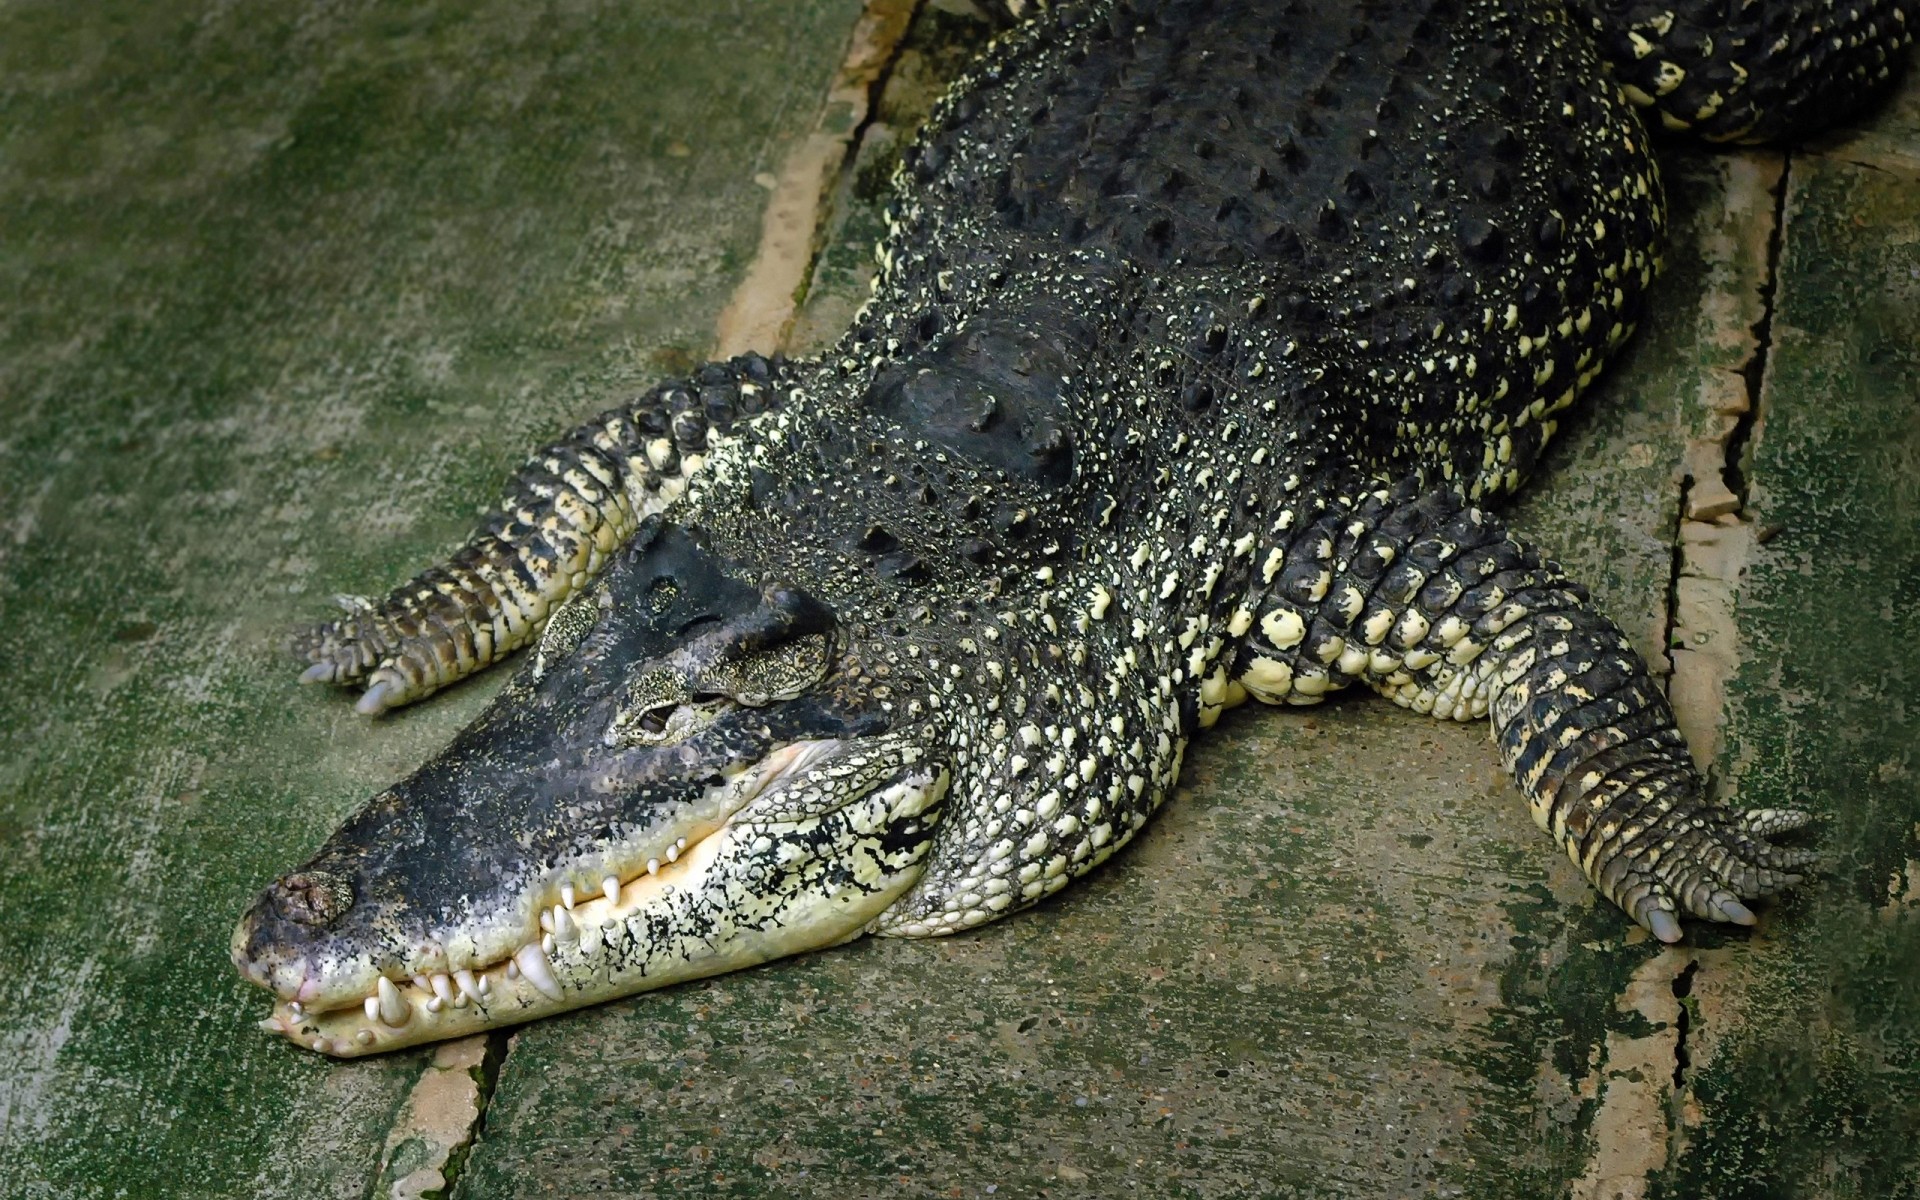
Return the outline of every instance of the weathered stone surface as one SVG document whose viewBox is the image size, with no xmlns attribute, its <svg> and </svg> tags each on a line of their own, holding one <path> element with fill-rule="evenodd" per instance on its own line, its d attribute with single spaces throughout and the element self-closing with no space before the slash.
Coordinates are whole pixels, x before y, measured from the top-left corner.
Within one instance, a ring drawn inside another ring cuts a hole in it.
<svg viewBox="0 0 1920 1200">
<path fill-rule="evenodd" d="M 1480 728 L 1435 724 L 1361 697 L 1317 712 L 1238 712 L 1195 753 L 1179 796 L 1133 849 L 1055 902 L 970 936 L 934 943 L 871 942 L 538 1025 L 515 1035 L 491 1098 L 463 1060 L 422 1076 L 430 1051 L 337 1065 L 248 1031 L 261 1001 L 226 968 L 225 935 L 251 890 L 306 853 L 344 811 L 434 750 L 493 690 L 483 682 L 373 725 L 327 694 L 297 691 L 270 641 L 337 587 L 381 588 L 447 545 L 529 445 L 611 398 L 701 357 L 761 238 L 766 186 L 808 132 L 845 132 L 819 110 L 859 6 L 825 2 L 544 9 L 375 7 L 284 15 L 186 6 L 0 17 L 0 355 L 0 649 L 11 686 L 0 700 L 0 910 L 0 1196 L 368 1194 L 456 1169 L 455 1195 L 1037 1195 L 1879 1196 L 1913 1194 L 1920 925 L 1916 584 L 1920 95 L 1789 168 L 1788 224 L 1757 425 L 1744 422 L 1778 158 L 1669 156 L 1678 234 L 1652 322 L 1514 518 L 1586 580 L 1646 652 L 1708 667 L 1686 718 L 1740 802 L 1814 805 L 1835 866 L 1823 883 L 1767 911 L 1760 936 L 1702 930 L 1665 952 L 1630 931 L 1532 827 Z M 954 5 L 937 2 L 897 59 L 842 186 L 796 336 L 830 339 L 859 299 L 887 159 L 969 34 Z M 1726 626 L 1683 617 L 1693 592 L 1730 603 Z M 456 1147 L 467 1104 L 485 1109 L 481 1141 Z M 1747 538 L 1738 565 L 1705 541 Z"/>
<path fill-rule="evenodd" d="M 1803 804 L 1820 814 L 1825 876 L 1781 905 L 1760 939 L 1717 962 L 1689 1037 L 1696 1065 L 1683 1114 L 1686 1150 L 1661 1181 L 1671 1196 L 1786 1195 L 1890 1197 L 1920 1194 L 1920 907 L 1920 457 L 1920 163 L 1911 136 L 1892 154 L 1875 137 L 1843 142 L 1792 160 L 1772 343 L 1749 463 L 1754 519 L 1774 535 L 1754 549 L 1738 597 L 1740 667 L 1730 683 L 1723 774 L 1746 806 Z"/>
<path fill-rule="evenodd" d="M 324 615 L 332 589 L 385 587 L 459 535 L 532 442 L 704 350 L 757 241 L 765 193 L 753 180 L 814 117 L 859 5 L 845 1 L 536 8 L 506 4 L 220 5 L 182 2 L 0 10 L 0 656 L 8 685 L 0 698 L 0 977 L 0 1196 L 363 1196 L 379 1165 L 389 1126 L 429 1053 L 339 1067 L 252 1032 L 264 1002 L 226 963 L 231 924 L 256 888 L 306 855 L 343 813 L 441 744 L 493 688 L 486 683 L 390 721 L 369 724 L 325 691 L 299 689 L 273 643 L 291 624 Z"/>
</svg>

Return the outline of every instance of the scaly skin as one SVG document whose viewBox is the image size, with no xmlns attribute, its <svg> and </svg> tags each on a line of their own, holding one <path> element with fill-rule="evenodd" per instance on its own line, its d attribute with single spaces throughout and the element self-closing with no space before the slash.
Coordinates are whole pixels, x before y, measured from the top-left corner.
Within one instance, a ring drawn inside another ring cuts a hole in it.
<svg viewBox="0 0 1920 1200">
<path fill-rule="evenodd" d="M 1450 720 L 1484 718 L 1533 815 L 1605 895 L 1664 941 L 1679 938 L 1682 916 L 1751 924 L 1747 901 L 1793 884 L 1812 856 L 1768 841 L 1806 821 L 1798 811 L 1733 812 L 1710 801 L 1648 668 L 1576 585 L 1482 509 L 1521 486 L 1567 411 L 1641 320 L 1665 219 L 1647 134 L 1595 49 L 1606 46 L 1628 95 L 1718 138 L 1802 128 L 1837 96 L 1864 101 L 1906 49 L 1907 0 L 1866 3 L 1843 35 L 1755 50 L 1748 28 L 1803 28 L 1824 6 L 1743 4 L 1719 37 L 1695 36 L 1721 4 L 1685 6 L 1684 20 L 1593 0 L 1574 15 L 1550 0 L 1432 0 L 1377 17 L 1366 5 L 1166 2 L 1056 5 L 1000 38 L 936 112 L 903 163 L 875 297 L 834 352 L 812 361 L 719 363 L 583 426 L 525 470 L 498 516 L 453 561 L 302 641 L 310 678 L 362 684 L 369 712 L 417 699 L 538 636 L 540 645 L 492 707 L 437 759 L 372 801 L 303 868 L 270 886 L 234 934 L 235 964 L 283 998 L 270 1027 L 325 1053 L 358 1054 L 533 1017 L 870 933 L 928 937 L 984 924 L 1061 888 L 1116 852 L 1172 791 L 1188 739 L 1244 699 L 1307 705 L 1356 682 Z"/>
</svg>

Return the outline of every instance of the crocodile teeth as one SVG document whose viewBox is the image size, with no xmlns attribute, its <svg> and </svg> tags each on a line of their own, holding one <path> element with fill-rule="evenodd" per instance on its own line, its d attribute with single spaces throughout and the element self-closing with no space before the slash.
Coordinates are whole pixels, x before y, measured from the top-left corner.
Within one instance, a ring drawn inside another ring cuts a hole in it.
<svg viewBox="0 0 1920 1200">
<path fill-rule="evenodd" d="M 680 845 L 678 841 L 673 845 L 669 846 L 667 853 L 667 862 L 672 863 L 677 862 L 680 851 Z"/>
<path fill-rule="evenodd" d="M 621 886 L 618 876 L 609 875 L 602 882 L 602 889 L 607 901 L 611 904 L 618 905 Z"/>
<path fill-rule="evenodd" d="M 530 983 L 547 998 L 557 1001 L 562 1000 L 562 992 L 546 956 L 537 945 L 530 944 L 520 948 L 513 957 L 513 962 Z"/>
<path fill-rule="evenodd" d="M 573 909 L 576 904 L 576 893 L 572 883 L 562 884 L 561 893 L 563 906 L 567 910 Z"/>
<path fill-rule="evenodd" d="M 476 982 L 473 972 L 467 969 L 454 971 L 452 977 L 459 990 L 455 1003 L 462 1006 L 472 1000 L 476 1000 L 483 995 Z"/>
<path fill-rule="evenodd" d="M 578 927 L 565 908 L 556 907 L 553 911 L 553 924 L 552 935 L 557 940 L 570 940 L 578 936 Z"/>
<path fill-rule="evenodd" d="M 444 973 L 436 973 L 430 976 L 429 980 L 434 996 L 442 1005 L 458 1003 L 453 994 L 451 977 Z"/>
<path fill-rule="evenodd" d="M 646 864 L 647 874 L 652 875 L 657 874 L 660 867 L 659 859 L 649 859 Z"/>
<path fill-rule="evenodd" d="M 382 1023 L 395 1028 L 404 1026 L 411 1017 L 411 1007 L 393 983 L 383 975 L 377 979 L 377 994 L 378 1016 Z"/>
</svg>

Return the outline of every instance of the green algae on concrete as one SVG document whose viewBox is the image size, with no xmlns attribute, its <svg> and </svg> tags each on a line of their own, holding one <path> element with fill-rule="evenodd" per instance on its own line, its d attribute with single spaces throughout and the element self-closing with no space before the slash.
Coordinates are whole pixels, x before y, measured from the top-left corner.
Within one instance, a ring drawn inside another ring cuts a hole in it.
<svg viewBox="0 0 1920 1200">
<path fill-rule="evenodd" d="M 226 964 L 228 931 L 255 889 L 309 854 L 342 815 L 437 748 L 493 688 L 483 683 L 381 723 L 357 719 L 339 695 L 299 687 L 274 642 L 293 624 L 325 616 L 332 591 L 385 589 L 449 546 L 532 444 L 701 353 L 756 241 L 765 192 L 755 181 L 808 126 L 858 8 L 851 0 L 655 5 L 396 4 L 237 6 L 173 1 L 0 9 L 0 626 L 4 626 L 0 830 L 0 1197 L 363 1195 L 376 1171 L 389 1126 L 430 1051 L 342 1066 L 253 1031 L 266 1001 Z"/>
<path fill-rule="evenodd" d="M 1788 900 L 1766 936 L 1736 963 L 1740 985 L 1703 1020 L 1684 1154 L 1660 1180 L 1670 1197 L 1914 1197 L 1920 1191 L 1920 703 L 1920 241 L 1920 121 L 1894 155 L 1877 136 L 1835 141 L 1829 152 L 1794 157 L 1767 376 L 1748 463 L 1756 518 L 1778 533 L 1753 552 L 1738 602 L 1742 665 L 1732 683 L 1725 771 L 1746 805 L 1804 805 L 1820 814 L 1824 877 Z M 1913 113 L 1920 88 L 1909 87 L 1904 112 Z"/>
</svg>

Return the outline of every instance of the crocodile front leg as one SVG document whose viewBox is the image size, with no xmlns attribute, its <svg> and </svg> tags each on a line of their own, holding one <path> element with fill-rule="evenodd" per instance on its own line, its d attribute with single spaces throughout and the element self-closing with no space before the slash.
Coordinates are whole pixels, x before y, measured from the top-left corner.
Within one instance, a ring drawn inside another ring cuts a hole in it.
<svg viewBox="0 0 1920 1200">
<path fill-rule="evenodd" d="M 296 635 L 290 648 L 309 664 L 301 680 L 362 686 L 356 709 L 368 715 L 413 702 L 496 661 L 536 637 L 551 612 L 593 578 L 646 517 L 671 503 L 735 424 L 775 405 L 788 364 L 751 355 L 705 366 L 690 379 L 662 384 L 631 404 L 607 411 L 534 455 L 514 476 L 502 501 L 460 550 L 377 601 L 342 596 L 347 615 Z"/>
<path fill-rule="evenodd" d="M 1767 838 L 1806 824 L 1807 814 L 1793 810 L 1734 811 L 1709 799 L 1664 695 L 1624 636 L 1556 566 L 1510 536 L 1498 521 L 1443 491 L 1420 496 L 1407 487 L 1370 493 L 1354 506 L 1334 506 L 1307 523 L 1265 562 L 1266 595 L 1242 611 L 1248 631 L 1234 674 L 1251 695 L 1269 702 L 1311 703 L 1333 689 L 1361 680 L 1408 708 L 1460 721 L 1491 716 L 1494 737 L 1539 826 L 1557 840 L 1598 889 L 1664 942 L 1679 939 L 1678 913 L 1748 925 L 1755 917 L 1741 901 L 1782 891 L 1815 859 L 1812 851 L 1774 847 Z"/>
</svg>

